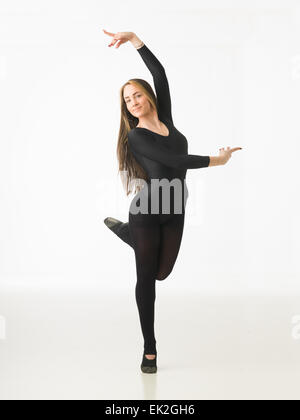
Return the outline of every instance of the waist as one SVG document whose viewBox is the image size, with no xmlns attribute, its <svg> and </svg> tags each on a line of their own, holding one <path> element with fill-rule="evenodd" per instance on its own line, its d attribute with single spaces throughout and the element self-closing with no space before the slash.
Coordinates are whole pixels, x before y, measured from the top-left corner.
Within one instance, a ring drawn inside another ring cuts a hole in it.
<svg viewBox="0 0 300 420">
<path fill-rule="evenodd" d="M 159 180 L 153 180 L 153 179 L 146 183 L 145 183 L 141 191 L 133 198 L 132 206 L 145 207 L 146 211 L 156 214 L 166 214 L 181 213 L 185 208 L 189 193 L 185 179 L 173 179 L 170 181 L 165 179 Z"/>
</svg>

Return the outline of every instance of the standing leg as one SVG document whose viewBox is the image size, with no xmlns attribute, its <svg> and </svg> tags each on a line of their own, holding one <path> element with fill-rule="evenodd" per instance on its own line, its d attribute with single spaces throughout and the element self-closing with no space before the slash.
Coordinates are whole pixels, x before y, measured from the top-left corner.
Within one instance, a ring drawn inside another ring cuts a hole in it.
<svg viewBox="0 0 300 420">
<path fill-rule="evenodd" d="M 144 339 L 144 350 L 147 355 L 156 355 L 156 342 L 154 330 L 155 311 L 156 285 L 156 277 L 158 266 L 159 247 L 160 241 L 160 226 L 157 218 L 151 218 L 145 215 L 145 224 L 142 220 L 137 221 L 133 215 L 129 216 L 129 227 L 134 246 L 136 265 L 137 280 L 135 292 L 136 292 L 136 300 L 138 308 L 141 326 Z M 151 224 L 148 223 L 149 220 L 153 220 Z"/>
</svg>

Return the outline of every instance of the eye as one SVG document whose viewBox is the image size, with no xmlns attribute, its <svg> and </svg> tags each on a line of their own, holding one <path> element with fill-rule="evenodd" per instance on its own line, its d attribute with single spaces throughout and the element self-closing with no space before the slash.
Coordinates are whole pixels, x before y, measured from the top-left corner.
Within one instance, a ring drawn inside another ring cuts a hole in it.
<svg viewBox="0 0 300 420">
<path fill-rule="evenodd" d="M 137 95 L 135 96 L 137 97 L 141 97 L 143 95 L 139 94 Z M 124 102 L 126 103 L 126 104 L 130 102 L 130 100 Z"/>
</svg>

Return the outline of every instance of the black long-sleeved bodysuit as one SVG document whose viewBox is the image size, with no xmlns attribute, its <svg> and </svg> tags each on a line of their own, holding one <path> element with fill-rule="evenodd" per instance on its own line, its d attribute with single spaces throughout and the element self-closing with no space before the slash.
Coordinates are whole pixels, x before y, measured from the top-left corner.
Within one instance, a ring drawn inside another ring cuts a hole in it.
<svg viewBox="0 0 300 420">
<path fill-rule="evenodd" d="M 163 136 L 145 128 L 135 127 L 128 133 L 128 141 L 129 149 L 135 159 L 146 172 L 149 178 L 143 189 L 132 200 L 129 212 L 129 230 L 135 253 L 137 277 L 136 292 L 136 298 L 144 340 L 144 346 L 145 354 L 156 354 L 156 341 L 154 331 L 154 311 L 156 279 L 163 280 L 171 273 L 179 252 L 184 227 L 185 209 L 188 193 L 185 177 L 188 169 L 208 167 L 210 162 L 210 156 L 189 155 L 187 139 L 173 124 L 169 86 L 164 67 L 145 44 L 137 50 L 153 77 L 157 98 L 158 117 L 167 127 L 169 131 L 169 136 Z M 176 189 L 168 187 L 159 188 L 157 182 L 164 180 L 172 182 Z M 141 202 L 148 203 L 148 207 L 142 207 Z"/>
</svg>

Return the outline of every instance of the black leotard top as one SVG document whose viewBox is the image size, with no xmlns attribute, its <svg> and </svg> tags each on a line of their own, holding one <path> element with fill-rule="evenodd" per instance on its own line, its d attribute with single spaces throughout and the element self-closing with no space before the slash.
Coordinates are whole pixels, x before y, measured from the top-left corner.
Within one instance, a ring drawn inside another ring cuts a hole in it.
<svg viewBox="0 0 300 420">
<path fill-rule="evenodd" d="M 210 162 L 210 157 L 206 156 L 194 155 L 188 154 L 188 143 L 186 137 L 175 128 L 172 117 L 171 108 L 171 101 L 168 80 L 163 66 L 145 44 L 141 48 L 137 49 L 139 53 L 152 75 L 157 96 L 158 118 L 168 127 L 169 135 L 165 136 L 156 133 L 145 128 L 138 127 L 134 128 L 129 132 L 128 139 L 128 143 L 131 151 L 134 157 L 147 173 L 150 179 L 155 178 L 168 178 L 166 179 L 179 178 L 184 179 L 186 174 L 187 169 L 192 169 L 208 167 Z"/>
<path fill-rule="evenodd" d="M 135 159 L 146 172 L 150 181 L 155 178 L 160 180 L 165 178 L 170 181 L 176 178 L 185 182 L 187 169 L 192 169 L 208 167 L 210 162 L 210 157 L 206 156 L 194 155 L 188 154 L 188 143 L 186 137 L 180 132 L 176 128 L 173 123 L 171 108 L 171 100 L 168 80 L 164 68 L 160 62 L 145 44 L 137 50 L 152 75 L 157 97 L 157 103 L 158 117 L 167 127 L 169 132 L 168 136 L 161 135 L 142 127 L 136 127 L 130 130 L 128 134 L 128 142 L 129 148 Z"/>
</svg>

